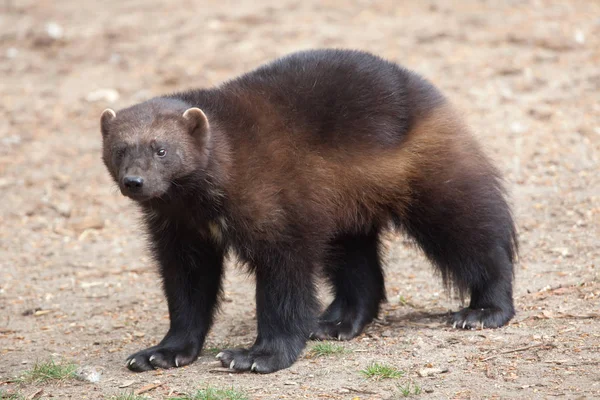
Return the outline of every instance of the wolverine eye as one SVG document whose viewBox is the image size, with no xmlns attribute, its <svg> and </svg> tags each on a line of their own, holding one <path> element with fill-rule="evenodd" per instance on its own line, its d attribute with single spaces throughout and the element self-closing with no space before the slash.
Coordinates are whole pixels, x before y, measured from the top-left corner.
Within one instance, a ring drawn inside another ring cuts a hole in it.
<svg viewBox="0 0 600 400">
<path fill-rule="evenodd" d="M 164 149 L 160 149 L 155 153 L 160 157 L 164 157 L 166 154 L 166 150 Z"/>
</svg>

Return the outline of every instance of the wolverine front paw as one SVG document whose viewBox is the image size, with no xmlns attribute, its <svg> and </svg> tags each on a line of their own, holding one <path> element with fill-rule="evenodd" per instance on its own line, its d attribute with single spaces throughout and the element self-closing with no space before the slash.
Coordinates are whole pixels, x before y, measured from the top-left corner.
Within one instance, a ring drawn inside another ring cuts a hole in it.
<svg viewBox="0 0 600 400">
<path fill-rule="evenodd" d="M 265 374 L 274 372 L 289 367 L 294 363 L 303 347 L 302 344 L 297 346 L 254 346 L 249 349 L 240 349 L 242 348 L 224 350 L 216 356 L 221 362 L 222 366 L 239 372 L 248 371 Z"/>
<path fill-rule="evenodd" d="M 491 308 L 465 308 L 452 314 L 449 322 L 454 328 L 469 329 L 497 328 L 506 324 L 514 315 L 514 311 Z"/>
<path fill-rule="evenodd" d="M 141 372 L 160 368 L 167 369 L 177 367 L 181 367 L 192 363 L 198 358 L 201 347 L 198 342 L 190 341 L 185 342 L 181 341 L 171 340 L 138 352 L 129 356 L 126 361 L 127 368 L 135 372 Z"/>
</svg>

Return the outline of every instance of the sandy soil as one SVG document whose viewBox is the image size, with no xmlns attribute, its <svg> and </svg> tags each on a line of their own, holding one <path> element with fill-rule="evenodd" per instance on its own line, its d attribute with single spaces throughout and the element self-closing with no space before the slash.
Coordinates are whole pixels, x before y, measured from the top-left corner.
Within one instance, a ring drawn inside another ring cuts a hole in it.
<svg viewBox="0 0 600 400">
<path fill-rule="evenodd" d="M 396 2 L 285 0 L 276 2 L 236 1 L 145 1 L 5 0 L 0 3 L 0 383 L 0 390 L 45 398 L 98 399 L 159 384 L 144 395 L 155 400 L 208 385 L 243 390 L 251 399 L 386 399 L 402 397 L 397 386 L 411 381 L 421 387 L 424 398 L 600 398 L 600 389 L 600 39 L 600 3 L 593 1 L 524 1 Z M 302 357 L 292 368 L 266 376 L 217 373 L 212 349 L 232 344 L 250 345 L 255 332 L 253 281 L 237 269 L 229 267 L 223 308 L 200 360 L 183 369 L 134 374 L 123 367 L 126 355 L 160 340 L 168 325 L 166 304 L 140 234 L 136 209 L 118 193 L 101 163 L 98 118 L 105 106 L 119 108 L 165 92 L 216 84 L 284 53 L 311 47 L 349 47 L 369 50 L 417 70 L 441 87 L 465 113 L 469 122 L 506 176 L 519 226 L 522 251 L 516 274 L 517 316 L 509 326 L 498 330 L 458 331 L 444 325 L 445 314 L 461 305 L 445 293 L 423 256 L 401 239 L 391 238 L 387 269 L 388 301 L 379 320 L 360 337 L 343 345 L 349 352 L 338 357 Z M 103 372 L 98 383 L 80 381 L 18 386 L 6 381 L 50 356 Z M 358 372 L 376 360 L 406 371 L 403 379 L 367 380 Z M 418 374 L 425 366 L 448 371 L 423 377 Z"/>
</svg>

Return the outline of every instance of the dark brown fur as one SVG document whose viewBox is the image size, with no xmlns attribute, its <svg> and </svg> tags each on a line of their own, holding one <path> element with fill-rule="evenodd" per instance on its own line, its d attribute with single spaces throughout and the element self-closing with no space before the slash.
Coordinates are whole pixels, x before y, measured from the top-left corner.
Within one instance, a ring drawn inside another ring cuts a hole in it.
<svg viewBox="0 0 600 400">
<path fill-rule="evenodd" d="M 471 306 L 453 315 L 450 321 L 463 328 L 502 326 L 513 317 L 512 278 L 516 246 L 515 229 L 498 174 L 449 103 L 431 84 L 409 71 L 366 53 L 333 49 L 293 54 L 214 89 L 186 92 L 151 100 L 116 113 L 103 113 L 104 161 L 123 193 L 137 200 L 146 218 L 152 247 L 161 269 L 171 317 L 171 330 L 159 345 L 132 355 L 127 364 L 133 370 L 178 366 L 192 362 L 199 354 L 217 303 L 225 251 L 232 248 L 257 276 L 258 339 L 252 348 L 227 350 L 218 355 L 224 365 L 239 370 L 271 372 L 291 365 L 309 337 L 349 339 L 357 335 L 376 315 L 385 295 L 379 251 L 379 235 L 392 226 L 411 235 L 438 269 L 446 283 L 471 298 Z M 336 297 L 318 321 L 313 279 L 323 269 Z M 165 147 L 167 155 L 158 152 Z"/>
</svg>

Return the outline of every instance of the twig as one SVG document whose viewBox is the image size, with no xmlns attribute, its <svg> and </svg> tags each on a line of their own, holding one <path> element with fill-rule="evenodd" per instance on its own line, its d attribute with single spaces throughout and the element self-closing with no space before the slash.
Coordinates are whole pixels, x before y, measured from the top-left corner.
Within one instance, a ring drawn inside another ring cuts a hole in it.
<svg viewBox="0 0 600 400">
<path fill-rule="evenodd" d="M 498 357 L 501 355 L 525 351 L 533 348 L 542 347 L 550 347 L 552 348 L 557 347 L 553 344 L 543 343 L 540 344 L 532 345 L 519 348 L 510 350 L 503 351 L 499 353 L 483 359 L 483 360 L 480 361 L 487 361 L 494 358 Z"/>
<path fill-rule="evenodd" d="M 43 393 L 43 389 L 39 389 L 37 390 L 28 396 L 28 399 L 35 399 L 39 398 L 42 394 Z"/>
<path fill-rule="evenodd" d="M 214 368 L 216 369 L 212 369 L 208 370 L 208 372 L 213 373 L 231 373 L 235 374 L 244 372 L 245 371 L 225 368 Z"/>
<path fill-rule="evenodd" d="M 157 383 L 159 384 L 154 384 L 146 386 L 141 388 L 134 393 L 137 395 L 142 394 L 150 391 L 164 385 L 163 383 Z"/>
<path fill-rule="evenodd" d="M 569 361 L 561 360 L 546 360 L 548 361 L 544 361 L 544 363 L 548 363 L 557 364 L 563 366 L 571 366 L 573 367 L 585 365 L 600 365 L 600 361 L 584 361 L 572 363 L 567 362 Z"/>
<path fill-rule="evenodd" d="M 364 394 L 378 394 L 375 392 L 362 390 L 356 389 L 349 387 L 342 387 L 342 389 L 345 389 L 350 391 L 353 392 Z"/>
</svg>

